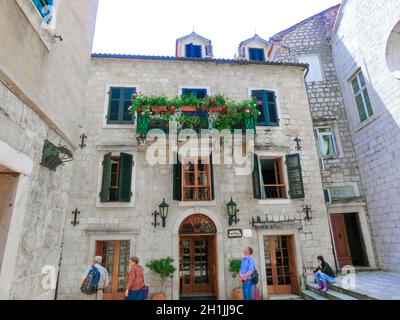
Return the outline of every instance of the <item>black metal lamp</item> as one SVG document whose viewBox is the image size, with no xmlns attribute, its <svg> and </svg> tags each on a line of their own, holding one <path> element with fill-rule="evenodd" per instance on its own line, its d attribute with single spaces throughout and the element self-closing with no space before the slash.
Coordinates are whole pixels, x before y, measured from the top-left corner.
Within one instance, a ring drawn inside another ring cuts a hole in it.
<svg viewBox="0 0 400 320">
<path fill-rule="evenodd" d="M 229 203 L 227 205 L 228 214 L 229 218 L 229 223 L 230 227 L 234 221 L 236 225 L 237 223 L 241 220 L 237 219 L 237 213 L 240 211 L 237 209 L 237 205 L 233 200 L 231 196 L 231 199 Z"/>
<path fill-rule="evenodd" d="M 162 227 L 165 228 L 166 226 L 166 219 L 168 215 L 169 205 L 165 202 L 165 198 L 164 198 L 162 203 L 159 206 L 159 213 L 162 220 Z"/>
</svg>

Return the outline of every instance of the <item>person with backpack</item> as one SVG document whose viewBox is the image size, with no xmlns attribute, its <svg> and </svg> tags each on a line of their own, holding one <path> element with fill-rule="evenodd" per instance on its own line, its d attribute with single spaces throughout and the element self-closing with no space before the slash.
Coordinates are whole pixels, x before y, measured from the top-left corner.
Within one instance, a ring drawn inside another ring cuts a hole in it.
<svg viewBox="0 0 400 320">
<path fill-rule="evenodd" d="M 245 257 L 242 259 L 239 276 L 239 279 L 242 283 L 243 300 L 254 300 L 254 287 L 258 280 L 258 276 L 257 272 L 255 268 L 255 263 L 253 257 L 252 259 L 253 250 L 251 247 L 247 247 L 244 251 Z"/>
<path fill-rule="evenodd" d="M 84 295 L 84 300 L 102 300 L 103 296 L 103 290 L 107 288 L 109 283 L 109 278 L 108 271 L 101 265 L 102 261 L 102 256 L 95 256 L 91 264 L 87 268 L 82 278 L 81 283 L 81 291 Z"/>
<path fill-rule="evenodd" d="M 129 260 L 130 270 L 128 276 L 126 287 L 125 298 L 127 300 L 144 300 L 147 293 L 145 292 L 146 290 L 144 280 L 144 272 L 143 268 L 139 265 L 139 261 L 138 257 L 130 257 Z"/>
</svg>

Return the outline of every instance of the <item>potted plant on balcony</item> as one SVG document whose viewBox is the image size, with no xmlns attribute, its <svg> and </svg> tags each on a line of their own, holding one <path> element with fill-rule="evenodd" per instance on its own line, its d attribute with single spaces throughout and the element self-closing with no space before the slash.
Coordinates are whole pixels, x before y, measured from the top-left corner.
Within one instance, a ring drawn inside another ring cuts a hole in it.
<svg viewBox="0 0 400 320">
<path fill-rule="evenodd" d="M 241 265 L 241 259 L 231 259 L 229 263 L 229 271 L 234 279 L 238 279 L 239 274 Z M 232 289 L 232 299 L 235 300 L 243 300 L 242 288 L 240 287 L 236 287 Z"/>
<path fill-rule="evenodd" d="M 164 96 L 151 96 L 149 100 L 149 104 L 152 106 L 150 107 L 152 112 L 157 114 L 158 113 L 165 113 L 167 110 L 168 99 Z"/>
<path fill-rule="evenodd" d="M 176 96 L 168 100 L 168 108 L 170 112 L 170 114 L 174 114 L 177 108 L 178 110 L 182 105 L 182 100 L 180 96 Z"/>
<path fill-rule="evenodd" d="M 203 108 L 207 110 L 209 112 L 222 112 L 226 110 L 227 108 L 227 103 L 226 99 L 223 95 L 219 94 L 217 94 L 217 95 L 209 97 L 207 97 L 202 100 L 202 104 Z"/>
<path fill-rule="evenodd" d="M 161 279 L 161 289 L 159 293 L 157 293 L 153 294 L 151 299 L 154 300 L 166 300 L 166 295 L 164 291 L 164 284 L 167 279 L 172 277 L 176 269 L 173 264 L 174 260 L 170 257 L 165 257 L 167 258 L 158 259 L 154 259 L 152 260 L 148 263 L 146 265 L 149 269 L 157 274 L 158 274 Z"/>
<path fill-rule="evenodd" d="M 143 115 L 147 115 L 150 111 L 149 103 L 150 101 L 150 97 L 146 96 L 141 93 L 135 93 L 132 98 L 132 102 L 131 106 L 129 110 L 133 115 L 136 111 L 137 112 Z"/>
<path fill-rule="evenodd" d="M 199 99 L 195 96 L 191 94 L 187 94 L 189 95 L 183 95 L 181 98 L 181 103 L 180 110 L 183 112 L 193 112 L 197 111 L 198 107 L 200 104 L 200 99 Z"/>
</svg>

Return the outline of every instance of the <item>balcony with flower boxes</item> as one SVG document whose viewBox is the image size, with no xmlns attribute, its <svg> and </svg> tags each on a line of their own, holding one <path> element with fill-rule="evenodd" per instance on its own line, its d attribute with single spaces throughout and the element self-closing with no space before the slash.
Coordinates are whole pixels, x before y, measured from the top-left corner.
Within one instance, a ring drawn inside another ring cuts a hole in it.
<svg viewBox="0 0 400 320">
<path fill-rule="evenodd" d="M 137 113 L 137 134 L 141 136 L 146 136 L 149 131 L 153 129 L 160 129 L 167 134 L 170 132 L 170 125 L 176 125 L 176 133 L 184 129 L 192 129 L 199 133 L 203 130 L 231 130 L 240 129 L 244 133 L 249 130 L 255 130 L 256 120 L 259 115 L 258 105 L 258 101 L 254 99 L 249 99 L 238 102 L 220 95 L 210 96 L 200 99 L 192 95 L 177 96 L 170 99 L 164 96 L 146 96 L 140 93 L 133 96 L 130 112 L 133 114 Z"/>
</svg>

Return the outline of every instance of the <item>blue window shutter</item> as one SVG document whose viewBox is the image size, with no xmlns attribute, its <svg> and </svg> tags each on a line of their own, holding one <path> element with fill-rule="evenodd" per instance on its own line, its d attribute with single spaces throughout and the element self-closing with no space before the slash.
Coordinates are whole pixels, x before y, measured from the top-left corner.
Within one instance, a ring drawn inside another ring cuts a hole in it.
<svg viewBox="0 0 400 320">
<path fill-rule="evenodd" d="M 202 58 L 202 47 L 199 45 L 195 45 L 194 47 L 193 45 L 194 51 L 193 57 L 198 58 Z"/>
<path fill-rule="evenodd" d="M 193 44 L 191 42 L 189 45 L 188 43 L 185 47 L 185 57 L 192 57 Z"/>
<path fill-rule="evenodd" d="M 249 60 L 254 61 L 256 59 L 255 54 L 255 52 L 253 48 L 249 48 Z"/>
<path fill-rule="evenodd" d="M 257 125 L 266 125 L 268 124 L 268 120 L 266 110 L 266 106 L 267 104 L 266 99 L 266 95 L 264 90 L 253 90 L 252 93 L 252 97 L 255 98 L 258 102 L 258 100 L 262 100 L 262 105 L 258 105 L 258 109 L 260 113 L 260 114 L 257 119 Z"/>
<path fill-rule="evenodd" d="M 264 49 L 259 49 L 259 61 L 263 61 L 262 62 L 266 61 L 265 56 L 265 54 Z"/>
<path fill-rule="evenodd" d="M 279 121 L 277 109 L 276 96 L 274 91 L 268 91 L 267 90 L 266 95 L 268 106 L 268 121 L 269 125 L 278 125 L 279 123 Z"/>
<path fill-rule="evenodd" d="M 182 95 L 189 95 L 191 94 L 199 99 L 202 99 L 207 96 L 207 89 L 193 89 L 183 88 L 182 91 Z"/>
<path fill-rule="evenodd" d="M 261 188 L 263 188 L 263 186 L 261 186 L 261 182 L 259 168 L 259 158 L 257 154 L 254 154 L 254 162 L 252 175 L 253 187 L 253 194 L 255 199 L 262 199 L 262 192 Z"/>
</svg>

